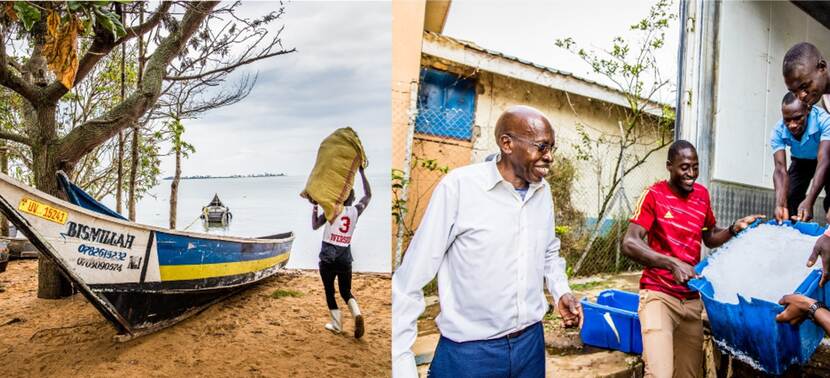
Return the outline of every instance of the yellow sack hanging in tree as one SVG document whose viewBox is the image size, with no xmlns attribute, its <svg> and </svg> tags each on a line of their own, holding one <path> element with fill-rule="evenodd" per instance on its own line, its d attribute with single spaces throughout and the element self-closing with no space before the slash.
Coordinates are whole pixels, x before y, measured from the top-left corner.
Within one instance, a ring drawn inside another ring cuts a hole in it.
<svg viewBox="0 0 830 378">
<path fill-rule="evenodd" d="M 79 64 L 78 53 L 78 35 L 83 29 L 82 23 L 76 16 L 70 15 L 67 21 L 62 24 L 60 15 L 55 11 L 51 11 L 47 17 L 45 42 L 43 46 L 43 54 L 47 62 L 48 66 L 55 74 L 59 81 L 69 90 L 73 87 Z"/>
<path fill-rule="evenodd" d="M 326 219 L 330 222 L 342 211 L 344 203 L 353 187 L 355 175 L 360 167 L 365 168 L 368 164 L 363 147 L 359 138 L 353 129 L 347 127 L 338 129 L 333 133 L 323 140 L 319 148 L 315 164 L 304 190 L 300 196 L 318 203 L 323 209 Z"/>
</svg>

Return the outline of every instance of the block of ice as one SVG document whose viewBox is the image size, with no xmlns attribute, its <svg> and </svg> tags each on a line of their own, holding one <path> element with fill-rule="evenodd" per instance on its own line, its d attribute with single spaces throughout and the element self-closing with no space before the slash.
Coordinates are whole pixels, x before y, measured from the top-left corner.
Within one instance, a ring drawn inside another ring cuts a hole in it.
<svg viewBox="0 0 830 378">
<path fill-rule="evenodd" d="M 813 268 L 807 268 L 806 263 L 817 238 L 806 235 L 790 227 L 784 227 L 762 224 L 745 232 L 719 248 L 709 259 L 709 265 L 701 272 L 713 285 L 715 300 L 726 303 L 738 303 L 737 293 L 746 298 L 757 298 L 776 303 L 784 295 L 792 293 L 818 264 Z"/>
</svg>

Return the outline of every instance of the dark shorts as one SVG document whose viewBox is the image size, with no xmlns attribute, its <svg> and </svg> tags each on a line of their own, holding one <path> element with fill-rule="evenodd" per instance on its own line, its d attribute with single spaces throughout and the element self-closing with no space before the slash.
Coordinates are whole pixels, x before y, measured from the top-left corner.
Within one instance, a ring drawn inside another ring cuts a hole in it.
<svg viewBox="0 0 830 378">
<path fill-rule="evenodd" d="M 322 242 L 321 250 L 319 255 L 320 263 L 331 264 L 342 266 L 348 266 L 350 267 L 353 260 L 351 253 L 350 246 L 344 247 L 334 245 L 326 242 Z"/>
</svg>

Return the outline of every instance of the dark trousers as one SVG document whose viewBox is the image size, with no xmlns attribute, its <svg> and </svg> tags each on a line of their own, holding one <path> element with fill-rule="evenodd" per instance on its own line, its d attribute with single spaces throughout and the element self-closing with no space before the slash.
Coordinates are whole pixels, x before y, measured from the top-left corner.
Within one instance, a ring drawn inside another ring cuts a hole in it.
<svg viewBox="0 0 830 378">
<path fill-rule="evenodd" d="M 545 356 L 543 326 L 540 322 L 530 326 L 519 336 L 510 338 L 506 337 L 491 340 L 471 341 L 458 343 L 441 336 L 435 351 L 427 376 L 431 378 L 479 377 L 530 378 L 545 378 Z"/>
<path fill-rule="evenodd" d="M 814 177 L 817 165 L 817 160 L 791 157 L 791 163 L 788 170 L 788 182 L 787 205 L 790 216 L 797 215 L 798 205 L 806 198 L 806 194 L 811 181 Z M 826 213 L 830 206 L 830 180 L 825 180 L 824 187 L 825 197 L 822 205 Z"/>
<path fill-rule="evenodd" d="M 335 297 L 334 282 L 336 278 L 338 282 L 338 288 L 341 296 L 345 302 L 352 298 L 351 290 L 352 268 L 350 263 L 346 264 L 335 262 L 327 263 L 320 260 L 319 269 L 325 292 L 327 305 L 330 310 L 338 309 Z"/>
</svg>

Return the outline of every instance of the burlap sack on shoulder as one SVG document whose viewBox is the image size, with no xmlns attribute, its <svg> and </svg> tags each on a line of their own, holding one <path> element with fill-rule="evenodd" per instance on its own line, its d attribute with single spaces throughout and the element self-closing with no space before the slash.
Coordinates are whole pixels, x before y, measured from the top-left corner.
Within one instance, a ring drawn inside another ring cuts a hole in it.
<svg viewBox="0 0 830 378">
<path fill-rule="evenodd" d="M 354 178 L 361 166 L 365 168 L 368 164 L 362 144 L 356 132 L 349 127 L 338 129 L 323 140 L 319 148 L 315 164 L 304 190 L 299 196 L 317 202 L 323 209 L 326 219 L 330 222 L 343 210 L 343 204 L 354 184 Z"/>
</svg>

